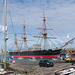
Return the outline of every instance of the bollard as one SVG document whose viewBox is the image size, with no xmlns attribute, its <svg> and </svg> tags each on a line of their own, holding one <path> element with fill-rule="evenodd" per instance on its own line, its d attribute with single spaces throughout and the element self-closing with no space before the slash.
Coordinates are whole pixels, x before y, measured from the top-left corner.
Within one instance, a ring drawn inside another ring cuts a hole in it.
<svg viewBox="0 0 75 75">
<path fill-rule="evenodd" d="M 15 60 L 13 60 L 13 64 L 15 64 Z"/>
</svg>

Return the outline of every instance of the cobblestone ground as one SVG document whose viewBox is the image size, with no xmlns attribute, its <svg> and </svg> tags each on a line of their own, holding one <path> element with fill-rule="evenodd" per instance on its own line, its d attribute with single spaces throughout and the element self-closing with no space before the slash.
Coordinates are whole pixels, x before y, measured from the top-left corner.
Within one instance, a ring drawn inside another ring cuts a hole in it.
<svg viewBox="0 0 75 75">
<path fill-rule="evenodd" d="M 54 63 L 54 66 L 52 67 L 39 67 L 38 63 L 33 62 L 31 63 L 21 62 L 23 63 L 16 63 L 14 64 L 10 63 L 10 67 L 14 69 L 15 73 L 22 75 L 56 75 L 54 73 L 56 72 L 54 71 L 64 68 L 71 67 L 72 66 L 71 63 Z"/>
</svg>

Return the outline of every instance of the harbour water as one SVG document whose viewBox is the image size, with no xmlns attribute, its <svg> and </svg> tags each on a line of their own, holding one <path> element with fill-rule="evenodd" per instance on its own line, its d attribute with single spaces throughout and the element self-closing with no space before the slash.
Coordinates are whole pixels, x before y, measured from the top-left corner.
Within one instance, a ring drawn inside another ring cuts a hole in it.
<svg viewBox="0 0 75 75">
<path fill-rule="evenodd" d="M 8 62 L 12 62 L 12 60 L 15 60 L 15 62 L 39 62 L 39 60 L 44 59 L 48 59 L 49 60 L 55 62 L 62 61 L 64 61 L 60 59 L 60 56 L 58 59 L 52 58 L 48 58 L 50 59 L 46 58 L 37 58 L 36 61 L 31 61 L 30 58 L 14 58 L 10 59 L 11 56 L 8 54 L 6 54 L 6 61 Z M 4 61 L 4 54 L 0 54 L 0 60 L 3 61 Z"/>
</svg>

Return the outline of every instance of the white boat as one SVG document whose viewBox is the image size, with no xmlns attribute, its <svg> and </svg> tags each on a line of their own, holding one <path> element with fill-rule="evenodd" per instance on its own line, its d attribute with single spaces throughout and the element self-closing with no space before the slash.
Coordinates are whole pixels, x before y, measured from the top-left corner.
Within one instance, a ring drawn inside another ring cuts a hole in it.
<svg viewBox="0 0 75 75">
<path fill-rule="evenodd" d="M 55 75 L 75 75 L 75 67 L 71 67 L 63 69 L 62 69 L 55 72 Z"/>
<path fill-rule="evenodd" d="M 59 59 L 52 58 L 52 60 L 57 60 Z"/>
<path fill-rule="evenodd" d="M 33 58 L 29 58 L 30 61 L 36 61 L 35 57 L 31 57 Z"/>
<path fill-rule="evenodd" d="M 22 57 L 18 57 L 19 60 L 24 59 Z"/>
<path fill-rule="evenodd" d="M 5 71 L 4 69 L 0 69 L 0 75 L 4 75 L 13 74 L 15 72 L 11 71 Z"/>
</svg>

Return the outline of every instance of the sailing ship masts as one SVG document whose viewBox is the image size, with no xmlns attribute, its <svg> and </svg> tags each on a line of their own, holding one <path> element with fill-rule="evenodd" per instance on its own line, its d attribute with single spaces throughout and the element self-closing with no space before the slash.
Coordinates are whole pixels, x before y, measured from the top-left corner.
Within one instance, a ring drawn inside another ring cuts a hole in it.
<svg viewBox="0 0 75 75">
<path fill-rule="evenodd" d="M 44 26 L 44 35 L 43 33 L 44 38 L 45 48 L 46 51 L 46 34 L 47 36 L 46 30 L 45 19 L 46 21 L 45 16 L 45 14 L 43 10 L 43 14 L 44 18 L 43 16 Z"/>
<path fill-rule="evenodd" d="M 5 18 L 4 22 L 5 26 L 4 24 L 4 68 L 6 71 L 6 0 L 5 0 L 5 4 L 4 13 L 4 20 Z"/>
<path fill-rule="evenodd" d="M 24 39 L 23 37 L 24 41 L 24 51 L 26 51 L 26 35 L 25 26 L 25 22 L 24 25 Z"/>
<path fill-rule="evenodd" d="M 46 29 L 46 25 L 45 23 L 46 19 L 44 11 L 43 12 L 43 22 L 44 26 L 43 24 L 44 28 L 36 28 L 39 29 L 43 29 L 44 31 L 43 36 L 33 36 L 39 38 L 44 38 L 44 49 L 47 50 L 46 39 L 48 38 L 52 39 L 56 39 L 56 37 L 47 37 L 47 35 L 46 30 L 54 30 L 52 29 Z"/>
<path fill-rule="evenodd" d="M 17 34 L 15 32 L 15 47 L 17 53 L 17 39 L 16 38 Z"/>
</svg>

